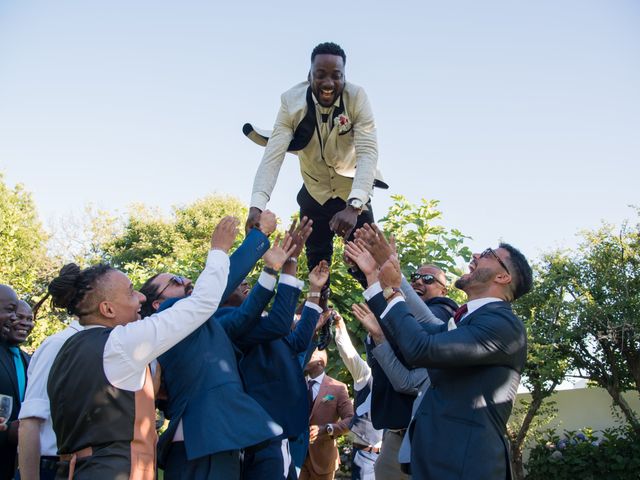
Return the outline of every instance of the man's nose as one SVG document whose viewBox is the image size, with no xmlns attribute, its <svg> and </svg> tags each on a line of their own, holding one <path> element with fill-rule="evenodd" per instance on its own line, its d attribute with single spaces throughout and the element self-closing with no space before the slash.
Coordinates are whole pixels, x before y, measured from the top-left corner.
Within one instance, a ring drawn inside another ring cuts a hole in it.
<svg viewBox="0 0 640 480">
<path fill-rule="evenodd" d="M 145 301 L 146 303 L 146 296 L 140 292 L 137 292 L 137 293 L 139 297 L 139 301 L 142 305 Z"/>
</svg>

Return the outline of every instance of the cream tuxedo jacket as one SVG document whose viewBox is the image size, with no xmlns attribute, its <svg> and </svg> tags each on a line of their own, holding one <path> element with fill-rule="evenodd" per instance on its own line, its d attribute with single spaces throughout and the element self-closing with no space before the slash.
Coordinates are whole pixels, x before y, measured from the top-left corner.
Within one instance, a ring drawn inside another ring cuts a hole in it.
<svg viewBox="0 0 640 480">
<path fill-rule="evenodd" d="M 331 198 L 338 197 L 344 199 L 357 198 L 366 204 L 371 196 L 374 183 L 381 188 L 388 188 L 377 169 L 377 138 L 374 118 L 365 90 L 351 83 L 347 83 L 331 114 L 333 127 L 324 142 L 320 141 L 320 129 L 316 117 L 316 105 L 307 82 L 302 82 L 281 95 L 281 106 L 272 132 L 259 131 L 249 124 L 243 127 L 244 134 L 257 143 L 266 146 L 263 157 L 255 177 L 250 206 L 264 209 L 270 198 L 287 150 L 298 155 L 304 183 L 312 197 L 322 205 Z"/>
</svg>

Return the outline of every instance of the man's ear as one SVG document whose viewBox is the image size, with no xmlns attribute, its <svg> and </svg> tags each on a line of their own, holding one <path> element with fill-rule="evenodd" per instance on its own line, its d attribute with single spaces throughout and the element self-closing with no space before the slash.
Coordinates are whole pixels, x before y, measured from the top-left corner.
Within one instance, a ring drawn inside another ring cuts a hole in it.
<svg viewBox="0 0 640 480">
<path fill-rule="evenodd" d="M 102 301 L 99 305 L 99 311 L 101 315 L 107 318 L 113 318 L 117 315 L 116 314 L 114 310 L 108 301 Z"/>
<path fill-rule="evenodd" d="M 503 286 L 507 286 L 511 283 L 512 279 L 511 275 L 509 273 L 505 272 L 501 272 L 494 277 L 494 281 L 499 284 Z"/>
<path fill-rule="evenodd" d="M 311 69 L 308 73 L 307 81 L 310 83 L 311 83 Z"/>
<path fill-rule="evenodd" d="M 158 310 L 161 303 L 159 300 L 154 300 L 152 303 L 152 307 L 154 311 L 156 311 Z"/>
</svg>

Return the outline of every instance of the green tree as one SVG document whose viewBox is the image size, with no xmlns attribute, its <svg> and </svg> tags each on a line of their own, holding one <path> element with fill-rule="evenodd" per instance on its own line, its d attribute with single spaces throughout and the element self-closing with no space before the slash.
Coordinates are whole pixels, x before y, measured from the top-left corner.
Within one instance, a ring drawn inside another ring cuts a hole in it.
<svg viewBox="0 0 640 480">
<path fill-rule="evenodd" d="M 46 245 L 49 238 L 40 221 L 31 195 L 21 184 L 11 188 L 4 182 L 4 177 L 0 173 L 0 260 L 0 283 L 6 284 L 12 287 L 20 297 L 32 305 L 45 294 L 47 284 L 46 280 L 55 265 L 47 255 Z M 47 336 L 61 327 L 57 319 L 52 319 L 48 314 L 49 309 L 46 305 L 41 311 L 35 326 L 28 340 L 27 348 L 33 349 Z"/>
<path fill-rule="evenodd" d="M 609 392 L 614 405 L 618 407 L 636 432 L 640 434 L 640 421 L 620 393 L 626 390 L 633 389 L 640 392 L 640 225 L 626 222 L 618 229 L 606 224 L 597 230 L 584 233 L 582 242 L 577 250 L 563 266 L 568 292 L 571 296 L 574 310 L 574 319 L 571 326 L 572 334 L 572 345 L 571 354 L 574 368 L 578 371 L 578 375 L 589 379 Z"/>
<path fill-rule="evenodd" d="M 555 403 L 550 400 L 556 388 L 564 379 L 570 366 L 569 354 L 570 342 L 568 327 L 573 317 L 571 305 L 567 300 L 567 291 L 564 273 L 564 259 L 560 253 L 546 255 L 539 264 L 534 266 L 534 288 L 531 292 L 514 303 L 514 311 L 526 326 L 528 339 L 528 352 L 526 364 L 521 382 L 529 391 L 532 398 L 528 401 L 521 401 L 519 406 L 512 412 L 507 429 L 515 478 L 519 480 L 525 479 L 522 454 L 527 443 L 536 432 L 553 418 L 555 411 Z"/>
</svg>

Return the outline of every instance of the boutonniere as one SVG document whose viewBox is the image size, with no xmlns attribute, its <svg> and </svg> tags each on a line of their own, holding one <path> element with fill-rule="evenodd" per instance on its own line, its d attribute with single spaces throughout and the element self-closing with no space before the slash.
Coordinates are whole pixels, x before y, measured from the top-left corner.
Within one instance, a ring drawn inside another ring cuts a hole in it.
<svg viewBox="0 0 640 480">
<path fill-rule="evenodd" d="M 323 397 L 321 401 L 323 402 L 321 403 L 325 403 L 335 399 L 335 397 L 333 395 L 329 394 Z"/>
<path fill-rule="evenodd" d="M 340 133 L 344 133 L 348 132 L 351 128 L 351 122 L 348 116 L 344 114 L 340 114 L 339 116 L 334 119 L 334 125 L 337 125 L 338 131 Z"/>
</svg>

